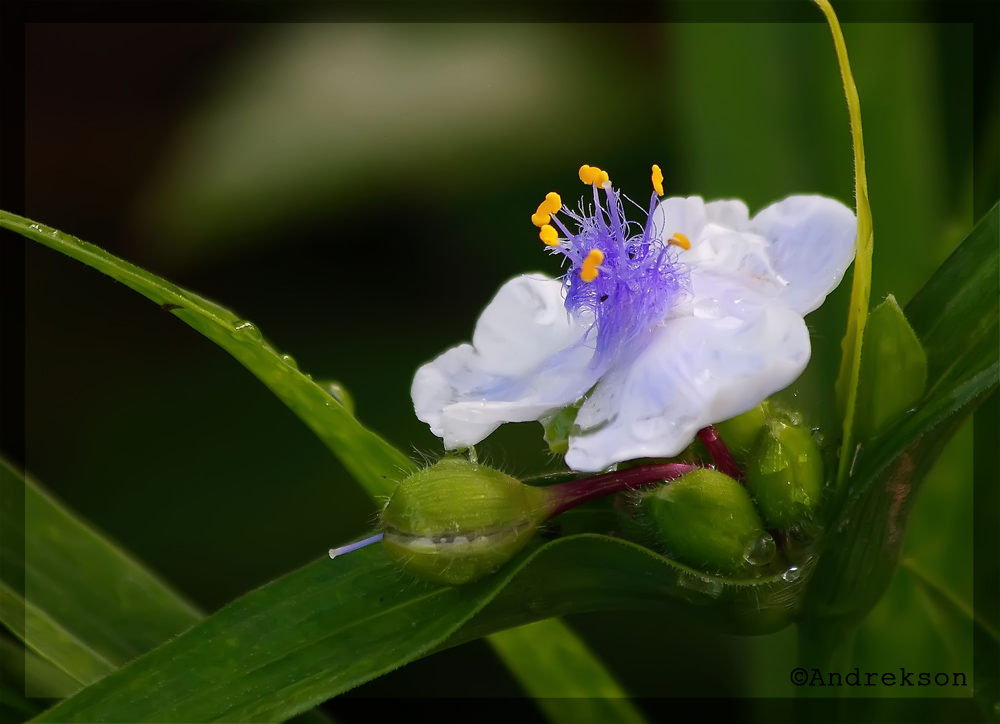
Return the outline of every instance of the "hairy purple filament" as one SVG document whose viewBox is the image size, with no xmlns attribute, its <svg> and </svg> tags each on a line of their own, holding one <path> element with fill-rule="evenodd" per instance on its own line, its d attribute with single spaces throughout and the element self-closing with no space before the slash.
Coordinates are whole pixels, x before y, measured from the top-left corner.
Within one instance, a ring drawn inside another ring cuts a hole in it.
<svg viewBox="0 0 1000 724">
<path fill-rule="evenodd" d="M 572 313 L 590 312 L 595 318 L 596 345 L 595 365 L 606 364 L 625 348 L 642 339 L 648 331 L 662 321 L 676 301 L 688 288 L 688 272 L 678 259 L 676 250 L 664 236 L 669 230 L 655 228 L 651 219 L 658 201 L 656 193 L 652 194 L 648 215 L 643 224 L 628 221 L 624 212 L 621 194 L 607 182 L 603 188 L 606 199 L 603 205 L 598 185 L 593 185 L 593 207 L 587 211 L 581 201 L 578 213 L 563 207 L 560 212 L 571 218 L 578 230 L 575 234 L 553 214 L 552 220 L 562 233 L 557 245 L 551 246 L 553 253 L 562 253 L 572 265 L 563 278 L 566 295 L 565 307 Z M 596 278 L 588 282 L 581 274 L 585 262 L 594 249 L 603 255 Z"/>
</svg>

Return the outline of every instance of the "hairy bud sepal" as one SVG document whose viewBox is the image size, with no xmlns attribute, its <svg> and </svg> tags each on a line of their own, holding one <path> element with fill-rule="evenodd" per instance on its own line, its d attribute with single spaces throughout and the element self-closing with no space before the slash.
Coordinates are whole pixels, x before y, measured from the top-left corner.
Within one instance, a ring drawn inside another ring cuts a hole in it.
<svg viewBox="0 0 1000 724">
<path fill-rule="evenodd" d="M 530 539 L 552 508 L 549 494 L 543 488 L 534 488 L 491 468 L 459 458 L 446 458 L 432 466 L 421 470 L 400 483 L 381 514 L 384 549 L 406 572 L 420 578 L 450 585 L 469 583 L 495 570 L 520 550 Z"/>
<path fill-rule="evenodd" d="M 778 420 L 771 420 L 759 441 L 749 467 L 747 484 L 765 521 L 770 527 L 786 529 L 810 519 L 822 495 L 824 472 L 821 449 L 810 431 Z"/>
<path fill-rule="evenodd" d="M 770 562 L 775 554 L 775 543 L 766 531 L 747 491 L 734 479 L 712 469 L 698 469 L 658 488 L 638 495 L 634 511 L 636 521 L 678 560 L 707 572 L 730 574 L 744 573 Z"/>
</svg>

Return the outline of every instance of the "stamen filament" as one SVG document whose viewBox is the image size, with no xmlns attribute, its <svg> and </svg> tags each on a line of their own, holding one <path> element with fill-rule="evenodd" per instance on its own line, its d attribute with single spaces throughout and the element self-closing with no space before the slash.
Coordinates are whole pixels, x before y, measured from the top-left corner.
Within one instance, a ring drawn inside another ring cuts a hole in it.
<svg viewBox="0 0 1000 724">
<path fill-rule="evenodd" d="M 616 234 L 616 238 L 624 241 L 626 238 L 621 225 L 621 221 L 618 213 L 619 205 L 617 197 L 612 189 L 609 185 L 605 190 L 608 202 L 608 208 L 613 224 L 614 230 Z"/>
</svg>

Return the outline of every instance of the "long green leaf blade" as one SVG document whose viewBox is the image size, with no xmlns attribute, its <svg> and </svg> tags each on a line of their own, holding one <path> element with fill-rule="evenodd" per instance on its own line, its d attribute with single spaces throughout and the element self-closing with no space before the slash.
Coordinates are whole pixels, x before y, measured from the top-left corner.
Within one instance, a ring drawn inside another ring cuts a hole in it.
<svg viewBox="0 0 1000 724">
<path fill-rule="evenodd" d="M 3 575 L 5 600 L 3 623 L 25 639 L 27 644 L 85 684 L 173 637 L 197 621 L 201 614 L 149 571 L 71 513 L 31 481 L 0 460 L 0 479 L 5 499 L 24 497 L 24 512 L 4 508 L 0 513 L 0 522 L 10 533 L 19 532 L 24 538 L 24 557 L 21 562 L 6 557 Z M 68 652 L 84 650 L 91 654 L 92 662 L 73 665 L 53 654 L 53 645 Z M 17 605 L 16 599 L 23 599 L 27 615 L 22 627 L 10 610 Z M 18 579 L 13 568 L 23 566 L 24 591 L 13 588 L 6 582 Z"/>
<path fill-rule="evenodd" d="M 769 632 L 788 625 L 802 581 L 786 581 L 780 576 L 756 582 L 725 582 L 695 572 L 639 546 L 605 536 L 579 535 L 560 539 L 523 553 L 500 573 L 469 586 L 453 588 L 419 582 L 400 573 L 380 546 L 371 546 L 334 560 L 322 559 L 242 597 L 207 620 L 43 714 L 37 721 L 279 721 L 428 653 L 556 615 L 603 610 L 649 609 L 663 615 L 683 609 L 724 630 Z M 532 606 L 523 605 L 530 590 Z"/>
<path fill-rule="evenodd" d="M 608 722 L 637 723 L 645 721 L 643 715 L 629 700 L 621 685 L 574 633 L 560 619 L 549 619 L 494 634 L 489 638 L 493 647 L 528 693 L 534 696 L 539 706 L 552 722 L 570 724 L 574 722 Z"/>
<path fill-rule="evenodd" d="M 832 33 L 849 112 L 854 154 L 857 229 L 857 243 L 847 330 L 842 342 L 842 357 L 836 385 L 838 402 L 843 414 L 843 438 L 837 478 L 838 486 L 843 485 L 848 474 L 848 466 L 853 454 L 855 409 L 860 371 L 865 326 L 867 321 L 871 286 L 873 241 L 873 225 L 869 201 L 859 97 L 850 66 L 846 46 L 839 22 L 828 0 L 814 0 L 826 17 Z"/>
<path fill-rule="evenodd" d="M 52 662 L 81 685 L 89 685 L 113 671 L 116 667 L 36 606 L 25 600 L 5 584 L 0 583 L 0 618 L 11 632 L 48 661 Z M 24 619 L 14 614 L 18 608 L 24 608 Z M 23 626 L 19 625 L 23 619 Z"/>
<path fill-rule="evenodd" d="M 334 560 L 322 559 L 237 600 L 191 630 L 43 714 L 37 721 L 280 721 L 419 656 L 449 635 L 482 605 L 496 581 L 470 589 L 447 588 L 406 580 L 379 548 L 370 548 Z"/>
<path fill-rule="evenodd" d="M 306 423 L 335 454 L 363 488 L 373 497 L 390 495 L 397 481 L 415 470 L 415 465 L 409 458 L 363 426 L 334 398 L 300 371 L 269 344 L 255 325 L 219 305 L 170 283 L 93 245 L 44 225 L 7 212 L 0 212 L 0 227 L 7 228 L 75 259 L 117 280 L 163 307 L 226 350 L 257 377 Z"/>
<path fill-rule="evenodd" d="M 1000 206 L 993 207 L 906 308 L 906 315 L 927 353 L 928 375 L 927 391 L 914 410 L 883 435 L 860 448 L 854 460 L 844 496 L 824 544 L 827 548 L 807 593 L 806 607 L 811 617 L 858 621 L 878 600 L 890 582 L 899 560 L 908 515 L 924 478 L 944 446 L 965 419 L 997 387 L 1000 376 L 1000 352 L 996 341 L 1000 333 L 1000 301 L 995 293 L 1000 282 L 1000 257 L 996 244 L 1000 222 Z"/>
<path fill-rule="evenodd" d="M 397 481 L 415 470 L 414 462 L 359 424 L 351 412 L 289 363 L 264 341 L 256 327 L 224 308 L 176 286 L 142 269 L 117 258 L 95 246 L 41 224 L 4 212 L 0 212 L 0 225 L 66 254 L 118 280 L 169 310 L 228 351 L 256 375 L 312 429 L 342 461 L 366 492 L 374 498 L 390 495 Z M 565 630 L 562 636 L 565 646 L 587 650 L 571 631 Z M 600 662 L 591 660 L 592 667 L 600 668 Z M 512 657 L 507 664 L 516 665 Z"/>
</svg>

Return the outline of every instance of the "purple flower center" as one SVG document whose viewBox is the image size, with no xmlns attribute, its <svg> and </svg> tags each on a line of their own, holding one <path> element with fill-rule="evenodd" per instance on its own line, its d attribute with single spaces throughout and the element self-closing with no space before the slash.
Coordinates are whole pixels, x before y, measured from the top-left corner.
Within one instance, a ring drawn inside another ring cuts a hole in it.
<svg viewBox="0 0 1000 724">
<path fill-rule="evenodd" d="M 624 212 L 621 194 L 613 189 L 607 180 L 600 187 L 593 183 L 593 206 L 586 209 L 582 200 L 577 213 L 563 207 L 559 211 L 571 219 L 575 233 L 553 213 L 550 220 L 562 231 L 556 243 L 546 242 L 553 253 L 562 254 L 572 265 L 563 277 L 566 309 L 575 314 L 589 312 L 596 321 L 588 339 L 596 334 L 595 365 L 607 364 L 626 349 L 640 343 L 651 329 L 660 323 L 672 307 L 688 290 L 689 275 L 685 266 L 678 260 L 677 249 L 664 234 L 665 230 L 653 228 L 651 217 L 659 199 L 654 191 L 644 223 L 628 221 Z M 602 205 L 601 190 L 605 197 Z"/>
</svg>

